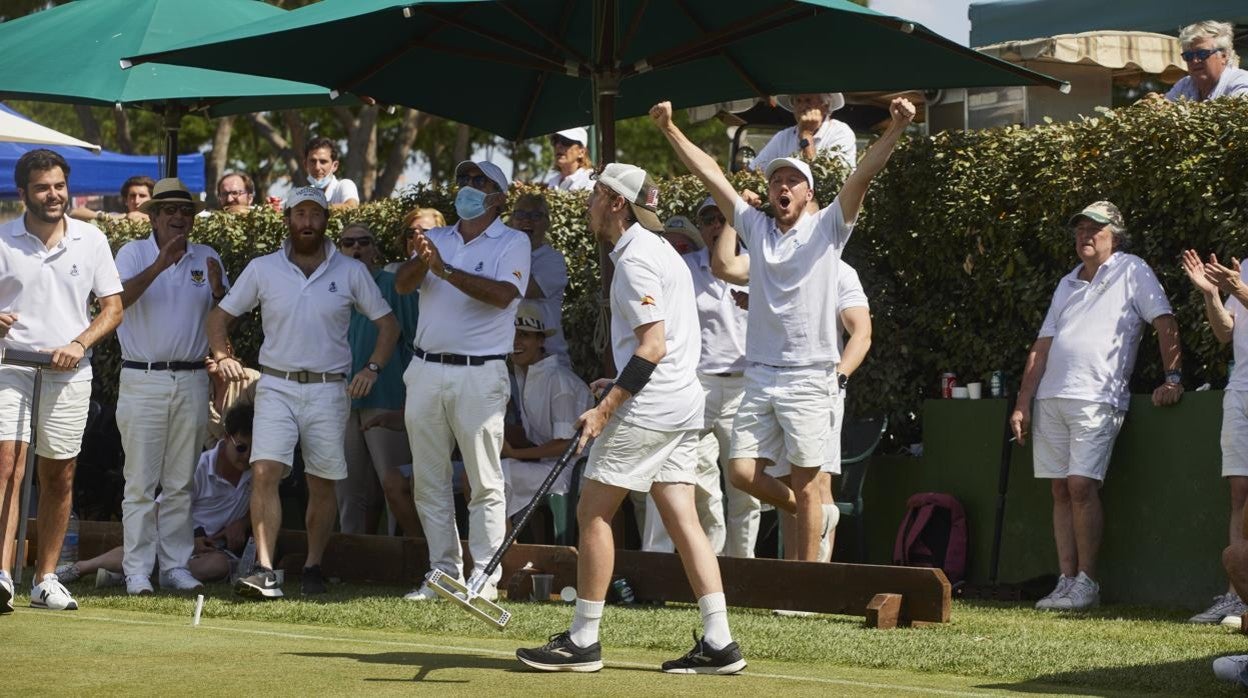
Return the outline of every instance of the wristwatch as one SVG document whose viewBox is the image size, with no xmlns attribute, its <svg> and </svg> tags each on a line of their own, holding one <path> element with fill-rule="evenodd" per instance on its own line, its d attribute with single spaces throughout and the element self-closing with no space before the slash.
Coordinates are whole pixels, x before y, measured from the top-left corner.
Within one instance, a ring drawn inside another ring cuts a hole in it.
<svg viewBox="0 0 1248 698">
<path fill-rule="evenodd" d="M 837 377 L 838 387 L 842 392 L 846 390 L 849 378 L 849 376 L 843 373 L 837 372 Z"/>
<path fill-rule="evenodd" d="M 806 138 L 802 138 L 799 142 L 799 150 L 804 150 L 811 145 L 811 141 Z"/>
<path fill-rule="evenodd" d="M 1171 370 L 1165 372 L 1165 383 L 1170 384 L 1182 384 L 1182 372 L 1179 370 Z"/>
<path fill-rule="evenodd" d="M 442 273 L 440 276 L 444 279 L 448 279 L 453 272 L 458 271 L 456 268 L 449 264 L 444 264 L 444 268 Z"/>
<path fill-rule="evenodd" d="M 378 374 L 379 374 L 382 367 L 375 362 L 368 362 L 365 367 L 366 369 Z"/>
</svg>

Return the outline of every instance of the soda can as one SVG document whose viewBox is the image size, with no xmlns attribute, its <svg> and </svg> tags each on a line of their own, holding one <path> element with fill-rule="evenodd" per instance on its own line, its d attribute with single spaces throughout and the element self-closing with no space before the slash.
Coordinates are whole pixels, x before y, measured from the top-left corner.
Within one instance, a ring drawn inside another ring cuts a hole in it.
<svg viewBox="0 0 1248 698">
<path fill-rule="evenodd" d="M 615 578 L 611 583 L 611 589 L 614 593 L 619 604 L 628 605 L 635 603 L 635 596 L 631 587 L 623 577 Z"/>
<path fill-rule="evenodd" d="M 956 375 L 951 372 L 946 372 L 941 374 L 940 380 L 941 390 L 941 396 L 944 398 L 952 398 L 953 394 L 953 388 L 956 387 Z"/>
<path fill-rule="evenodd" d="M 992 397 L 1000 398 L 1006 396 L 1005 375 L 1004 370 L 996 370 L 992 372 L 990 380 L 990 393 Z"/>
</svg>

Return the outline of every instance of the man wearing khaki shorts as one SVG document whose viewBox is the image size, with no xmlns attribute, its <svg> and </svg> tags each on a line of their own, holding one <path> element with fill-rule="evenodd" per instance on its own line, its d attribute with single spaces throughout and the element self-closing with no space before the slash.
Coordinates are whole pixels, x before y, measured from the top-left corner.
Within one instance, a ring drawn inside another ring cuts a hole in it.
<svg viewBox="0 0 1248 698">
<path fill-rule="evenodd" d="M 578 507 L 580 531 L 576 611 L 570 629 L 553 637 L 544 647 L 517 650 L 517 657 L 526 665 L 544 671 L 598 671 L 602 666 L 598 630 L 613 567 L 615 549 L 610 522 L 629 491 L 649 492 L 680 555 L 702 615 L 704 634 L 689 653 L 662 666 L 667 673 L 733 674 L 747 665 L 731 636 L 717 560 L 698 518 L 694 499 L 699 437 L 703 424 L 704 396 L 696 374 L 700 351 L 698 316 L 690 271 L 669 243 L 652 233 L 663 230 L 655 212 L 659 192 L 642 169 L 614 162 L 603 169 L 587 202 L 589 226 L 598 241 L 613 248 L 610 256 L 615 265 L 610 294 L 612 352 L 621 372 L 598 405 L 580 416 L 581 444 L 597 436 L 590 451 Z M 594 386 L 601 390 L 608 381 L 600 380 Z"/>
<path fill-rule="evenodd" d="M 235 382 L 246 378 L 242 365 L 231 355 L 227 327 L 233 319 L 260 305 L 264 340 L 259 356 L 262 376 L 257 388 L 251 459 L 253 476 L 251 515 L 257 555 L 257 570 L 235 584 L 239 595 L 274 599 L 282 596 L 281 583 L 272 569 L 281 511 L 277 485 L 293 468 L 295 445 L 301 445 L 309 496 L 306 518 L 308 549 L 301 586 L 305 595 L 325 592 L 320 562 L 336 517 L 335 482 L 347 476 L 343 439 L 351 400 L 367 395 L 395 348 L 400 329 L 365 264 L 339 253 L 325 237 L 329 208 L 323 192 L 313 187 L 295 188 L 286 202 L 285 221 L 290 233 L 279 251 L 251 260 L 227 295 L 209 315 L 207 327 L 212 355 L 222 375 Z M 367 368 L 356 373 L 349 386 L 344 383 L 352 361 L 347 335 L 352 308 L 376 323 L 379 334 Z"/>
<path fill-rule="evenodd" d="M 97 228 L 68 217 L 70 167 L 60 155 L 42 148 L 25 153 L 15 165 L 14 180 L 27 212 L 0 229 L 0 349 L 51 352 L 51 369 L 44 374 L 35 425 L 38 431 L 37 473 L 40 484 L 37 527 L 37 558 L 30 602 L 33 609 L 76 610 L 78 605 L 53 572 L 70 517 L 74 471 L 90 404 L 92 371 L 88 349 L 116 329 L 122 318 L 122 284 L 105 237 Z M 13 612 L 14 583 L 5 572 L 12 566 L 30 427 L 34 369 L 0 365 L 0 614 Z M 87 309 L 90 295 L 97 297 L 101 311 L 92 319 Z"/>
<path fill-rule="evenodd" d="M 1155 406 L 1175 405 L 1182 397 L 1181 354 L 1177 325 L 1165 293 L 1154 273 L 1141 258 L 1122 251 L 1127 233 L 1122 215 L 1114 204 L 1099 200 L 1070 218 L 1076 251 L 1082 263 L 1059 282 L 1038 337 L 1029 353 L 1010 426 L 1019 444 L 1024 443 L 1035 406 L 1033 458 L 1036 478 L 1052 480 L 1054 532 L 1061 574 L 1055 590 L 1036 604 L 1037 609 L 1082 610 L 1099 604 L 1099 584 L 1094 580 L 1103 526 L 1103 514 L 1098 491 L 1105 478 L 1114 443 L 1129 404 L 1129 383 L 1144 325 L 1151 324 L 1157 332 L 1166 381 L 1152 393 Z"/>
</svg>

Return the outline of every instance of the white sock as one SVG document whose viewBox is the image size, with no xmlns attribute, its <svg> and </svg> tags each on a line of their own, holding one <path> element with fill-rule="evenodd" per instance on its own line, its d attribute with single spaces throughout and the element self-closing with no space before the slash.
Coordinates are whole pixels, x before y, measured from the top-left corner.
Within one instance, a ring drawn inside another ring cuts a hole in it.
<svg viewBox="0 0 1248 698">
<path fill-rule="evenodd" d="M 586 648 L 599 641 L 599 627 L 603 613 L 605 601 L 589 601 L 577 598 L 574 616 L 570 631 L 570 637 L 573 643 L 582 648 Z"/>
<path fill-rule="evenodd" d="M 704 628 L 704 642 L 713 649 L 721 649 L 732 642 L 728 621 L 725 595 L 721 592 L 704 595 L 698 601 Z"/>
</svg>

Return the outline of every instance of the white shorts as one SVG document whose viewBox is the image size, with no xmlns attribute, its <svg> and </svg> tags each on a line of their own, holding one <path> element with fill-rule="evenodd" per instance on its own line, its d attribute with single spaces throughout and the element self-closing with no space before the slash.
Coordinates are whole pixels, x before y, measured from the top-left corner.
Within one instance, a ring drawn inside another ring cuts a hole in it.
<svg viewBox="0 0 1248 698">
<path fill-rule="evenodd" d="M 832 398 L 832 426 L 826 446 L 827 461 L 819 468 L 820 472 L 836 475 L 841 474 L 841 427 L 843 422 L 844 408 L 844 398 L 837 388 Z M 765 469 L 765 473 L 770 476 L 776 478 L 788 477 L 792 471 L 792 466 L 789 462 L 786 455 L 782 456 Z"/>
<path fill-rule="evenodd" d="M 838 393 L 834 363 L 817 366 L 783 368 L 753 363 L 745 370 L 746 383 L 741 406 L 734 421 L 731 458 L 757 458 L 770 460 L 774 463 L 785 457 L 797 467 L 823 468 L 827 463 L 833 418 L 833 396 Z"/>
<path fill-rule="evenodd" d="M 290 474 L 294 460 L 294 450 L 297 444 L 301 448 L 306 473 L 328 480 L 343 480 L 348 473 L 344 453 L 345 431 L 350 405 L 345 381 L 303 384 L 264 374 L 257 384 L 251 462 L 263 460 L 275 461 L 286 465 L 283 477 Z"/>
<path fill-rule="evenodd" d="M 606 484 L 640 492 L 649 492 L 653 483 L 680 483 L 695 484 L 697 480 L 699 429 L 668 432 L 652 430 L 612 418 L 591 445 L 584 477 Z"/>
<path fill-rule="evenodd" d="M 51 380 L 45 370 L 40 393 L 36 454 L 47 459 L 63 460 L 75 457 L 80 451 L 89 409 L 92 386 L 90 379 L 70 382 Z M 0 441 L 16 441 L 30 443 L 30 399 L 33 392 L 34 369 L 11 366 L 0 366 Z"/>
<path fill-rule="evenodd" d="M 1225 390 L 1223 402 L 1223 417 L 1221 433 L 1222 477 L 1239 476 L 1248 476 L 1248 391 Z"/>
<path fill-rule="evenodd" d="M 1124 421 L 1125 412 L 1105 403 L 1063 398 L 1048 398 L 1034 401 L 1032 428 L 1034 472 L 1036 478 L 1049 479 L 1063 479 L 1072 474 L 1104 482 L 1115 439 Z"/>
</svg>

